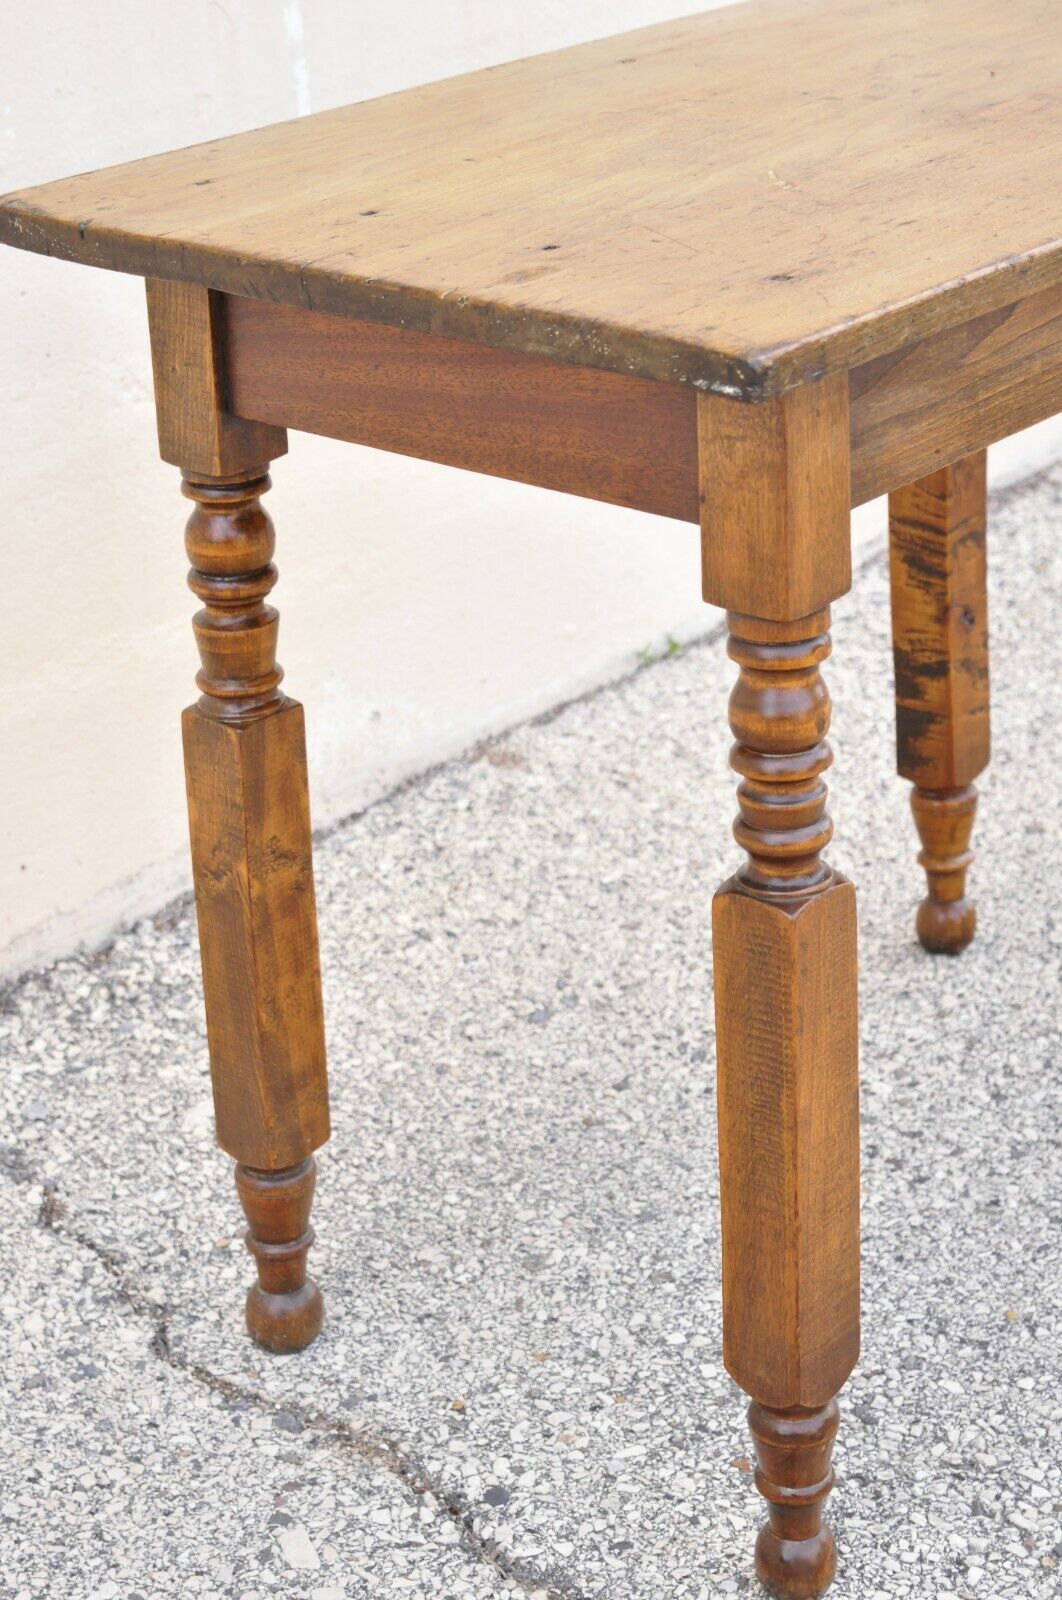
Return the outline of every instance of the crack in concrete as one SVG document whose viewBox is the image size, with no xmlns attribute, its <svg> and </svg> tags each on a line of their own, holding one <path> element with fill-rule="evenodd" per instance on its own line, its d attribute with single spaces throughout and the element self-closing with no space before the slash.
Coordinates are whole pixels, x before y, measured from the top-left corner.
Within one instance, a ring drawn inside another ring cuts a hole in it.
<svg viewBox="0 0 1062 1600">
<path fill-rule="evenodd" d="M 170 1343 L 168 1306 L 157 1303 L 131 1278 L 121 1253 L 101 1243 L 69 1220 L 55 1180 L 44 1181 L 37 1225 L 67 1243 L 91 1253 L 102 1265 L 123 1303 L 153 1326 L 149 1347 L 156 1359 L 226 1400 L 240 1402 L 264 1416 L 289 1415 L 342 1452 L 348 1452 L 367 1465 L 395 1477 L 414 1498 L 427 1500 L 457 1529 L 459 1545 L 469 1557 L 491 1568 L 503 1581 L 554 1600 L 588 1600 L 583 1591 L 566 1582 L 561 1583 L 508 1556 L 503 1549 L 476 1528 L 474 1508 L 462 1497 L 438 1487 L 423 1464 L 398 1444 L 344 1420 L 313 1411 L 293 1400 L 273 1401 L 259 1391 L 219 1375 L 175 1351 Z M 5 1163 L 7 1173 L 37 1183 L 20 1163 Z"/>
</svg>

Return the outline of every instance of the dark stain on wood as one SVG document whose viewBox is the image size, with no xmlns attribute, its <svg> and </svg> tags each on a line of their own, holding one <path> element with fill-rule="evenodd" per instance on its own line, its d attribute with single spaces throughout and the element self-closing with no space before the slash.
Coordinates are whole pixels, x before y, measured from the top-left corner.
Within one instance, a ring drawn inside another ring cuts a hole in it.
<svg viewBox="0 0 1062 1600">
<path fill-rule="evenodd" d="M 913 783 L 912 805 L 923 848 L 919 859 L 926 872 L 929 893 L 918 910 L 916 929 L 926 949 L 956 953 L 973 938 L 977 914 L 965 895 L 966 873 L 972 858 L 969 842 L 978 797 L 972 781 L 989 760 L 989 681 L 986 582 L 986 523 L 985 456 L 982 450 L 890 496 L 890 556 L 898 770 Z"/>
</svg>

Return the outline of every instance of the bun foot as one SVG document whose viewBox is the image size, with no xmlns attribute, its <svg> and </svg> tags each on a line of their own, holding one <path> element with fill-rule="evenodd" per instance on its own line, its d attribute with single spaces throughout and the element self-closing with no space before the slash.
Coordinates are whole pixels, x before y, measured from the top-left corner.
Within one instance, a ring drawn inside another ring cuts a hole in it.
<svg viewBox="0 0 1062 1600">
<path fill-rule="evenodd" d="M 257 1344 L 275 1353 L 289 1353 L 303 1349 L 312 1342 L 320 1330 L 324 1320 L 324 1302 L 319 1288 L 312 1279 L 307 1279 L 300 1289 L 284 1294 L 274 1294 L 266 1291 L 257 1283 L 248 1291 L 245 1312 L 248 1330 Z"/>
<path fill-rule="evenodd" d="M 919 906 L 916 918 L 916 933 L 923 947 L 931 953 L 958 954 L 972 942 L 976 930 L 976 906 L 965 898 L 952 901 L 938 901 L 928 897 Z"/>
<path fill-rule="evenodd" d="M 831 1531 L 822 1524 L 822 1507 L 834 1483 L 830 1461 L 840 1414 L 835 1400 L 818 1409 L 774 1410 L 753 1402 L 747 1413 L 757 1455 L 756 1487 L 768 1502 L 769 1520 L 759 1533 L 756 1548 L 756 1572 L 770 1593 L 785 1600 L 809 1600 L 826 1592 L 836 1572 L 836 1545 Z"/>
<path fill-rule="evenodd" d="M 918 859 L 926 873 L 929 893 L 918 909 L 915 928 L 922 945 L 930 952 L 956 954 L 970 944 L 976 929 L 976 907 L 965 897 L 966 873 L 974 855 L 969 845 L 977 804 L 977 789 L 971 785 L 959 790 L 933 791 L 915 787 L 910 801 L 923 847 Z"/>
<path fill-rule="evenodd" d="M 312 1342 L 322 1326 L 324 1314 L 323 1298 L 316 1284 L 306 1274 L 306 1256 L 315 1236 L 309 1221 L 316 1176 L 316 1162 L 312 1156 L 296 1166 L 276 1172 L 259 1171 L 238 1163 L 235 1172 L 236 1187 L 249 1224 L 245 1239 L 258 1267 L 258 1281 L 249 1291 L 246 1302 L 246 1323 L 254 1341 L 277 1354 L 300 1350 Z"/>
<path fill-rule="evenodd" d="M 768 1524 L 758 1534 L 755 1554 L 757 1575 L 769 1593 L 787 1600 L 806 1600 L 824 1594 L 836 1574 L 836 1545 L 831 1531 L 825 1527 L 812 1537 L 798 1541 L 779 1538 Z"/>
</svg>

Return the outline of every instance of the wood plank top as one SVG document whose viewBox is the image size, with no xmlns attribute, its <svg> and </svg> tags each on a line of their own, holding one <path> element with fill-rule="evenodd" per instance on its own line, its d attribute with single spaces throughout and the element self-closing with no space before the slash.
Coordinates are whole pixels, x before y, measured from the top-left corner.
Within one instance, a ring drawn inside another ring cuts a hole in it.
<svg viewBox="0 0 1062 1600">
<path fill-rule="evenodd" d="M 19 247 L 146 276 L 174 279 L 757 400 L 871 358 L 1062 281 L 1062 9 L 1051 0 L 751 0 L 732 6 L 14 194 L 0 202 L 0 239 Z"/>
</svg>

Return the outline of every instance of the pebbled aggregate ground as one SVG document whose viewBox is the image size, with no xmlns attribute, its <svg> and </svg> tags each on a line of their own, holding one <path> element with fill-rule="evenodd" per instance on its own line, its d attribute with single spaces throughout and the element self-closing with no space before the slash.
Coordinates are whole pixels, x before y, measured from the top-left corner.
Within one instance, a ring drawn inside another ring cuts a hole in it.
<svg viewBox="0 0 1062 1600">
<path fill-rule="evenodd" d="M 709 919 L 711 891 L 736 865 L 725 707 L 733 672 L 716 629 L 701 642 L 413 782 L 319 841 L 318 886 L 335 1130 L 320 1162 L 313 1268 L 328 1301 L 326 1329 L 310 1352 L 271 1359 L 244 1339 L 241 1304 L 250 1269 L 228 1163 L 214 1148 L 193 910 L 183 901 L 91 957 L 72 958 L 13 987 L 0 1009 L 0 1410 L 0 1593 L 22 1600 L 111 1600 L 521 1596 L 536 1600 L 704 1600 L 759 1592 L 750 1565 L 758 1507 L 739 1393 L 721 1369 Z M 831 1512 L 842 1556 L 836 1600 L 1044 1600 L 1062 1594 L 1062 982 L 1059 617 L 1062 613 L 1062 468 L 998 497 L 991 524 L 994 762 L 983 783 L 972 882 L 981 920 L 976 944 L 957 961 L 926 956 L 912 936 L 920 878 L 905 785 L 894 776 L 887 570 L 875 556 L 834 614 L 833 860 L 860 889 L 864 1199 L 864 1357 L 844 1392 Z"/>
</svg>

